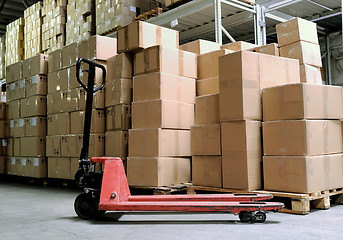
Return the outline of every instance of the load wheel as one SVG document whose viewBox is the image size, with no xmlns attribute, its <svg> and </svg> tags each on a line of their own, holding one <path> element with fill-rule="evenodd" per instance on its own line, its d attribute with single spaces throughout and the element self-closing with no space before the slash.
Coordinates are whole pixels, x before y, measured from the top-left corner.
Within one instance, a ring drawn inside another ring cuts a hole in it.
<svg viewBox="0 0 343 240">
<path fill-rule="evenodd" d="M 93 219 L 97 218 L 105 213 L 105 211 L 102 211 L 98 210 L 98 202 L 97 200 L 92 194 L 88 193 L 80 193 L 75 200 L 74 205 L 74 209 L 77 215 L 81 218 L 86 220 Z"/>
<path fill-rule="evenodd" d="M 247 222 L 254 223 L 256 221 L 256 217 L 255 216 L 252 212 L 243 211 L 239 213 L 239 218 L 241 222 Z"/>
<path fill-rule="evenodd" d="M 256 214 L 255 212 L 256 222 L 261 223 L 265 222 L 266 218 L 266 214 L 263 212 L 257 212 Z"/>
</svg>

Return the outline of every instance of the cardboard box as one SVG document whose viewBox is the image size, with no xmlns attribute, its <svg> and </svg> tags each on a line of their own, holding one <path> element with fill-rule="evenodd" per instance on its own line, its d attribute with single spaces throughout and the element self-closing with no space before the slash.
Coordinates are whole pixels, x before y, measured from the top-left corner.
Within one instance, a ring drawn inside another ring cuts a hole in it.
<svg viewBox="0 0 343 240">
<path fill-rule="evenodd" d="M 262 147 L 261 142 L 261 122 L 257 121 L 238 121 L 234 122 L 221 123 L 222 164 L 223 186 L 224 188 L 248 190 L 252 190 L 261 189 L 261 173 L 262 175 L 261 169 L 262 155 L 261 151 Z"/>
<path fill-rule="evenodd" d="M 11 149 L 12 153 L 11 151 L 10 155 L 7 155 L 7 151 L 9 139 L 1 139 L 0 142 L 0 155 L 3 156 L 9 156 L 13 155 L 13 149 Z M 12 146 L 10 147 L 13 147 L 13 143 Z"/>
<path fill-rule="evenodd" d="M 57 158 L 49 157 L 48 160 L 48 178 L 68 179 L 71 179 L 71 159 L 69 158 Z"/>
<path fill-rule="evenodd" d="M 282 155 L 289 156 L 308 156 L 326 154 L 340 153 L 343 151 L 342 138 L 342 128 L 339 120 L 290 120 L 286 121 L 279 121 L 263 122 L 264 155 L 269 155 L 278 156 Z"/>
<path fill-rule="evenodd" d="M 6 154 L 6 156 L 14 156 L 14 145 L 13 141 L 14 142 L 13 138 L 9 138 L 10 139 L 7 139 Z"/>
<path fill-rule="evenodd" d="M 27 176 L 37 178 L 46 178 L 47 176 L 47 162 L 45 157 L 42 157 L 38 158 L 27 158 Z"/>
<path fill-rule="evenodd" d="M 60 97 L 61 95 L 61 100 L 59 112 L 67 112 L 78 111 L 80 103 L 79 104 L 80 98 L 79 91 L 76 89 L 73 89 L 69 90 L 61 92 Z M 97 95 L 93 96 L 94 97 Z M 98 95 L 98 92 L 97 93 Z M 57 109 L 56 110 L 57 112 Z"/>
<path fill-rule="evenodd" d="M 25 119 L 25 136 L 30 137 L 45 137 L 47 132 L 47 118 L 45 117 L 31 117 Z"/>
<path fill-rule="evenodd" d="M 321 55 L 320 46 L 317 44 L 307 42 L 303 41 L 300 41 L 286 46 L 280 47 L 280 56 L 285 57 L 296 59 L 298 59 L 300 64 L 307 64 L 312 65 L 316 67 L 322 67 Z"/>
<path fill-rule="evenodd" d="M 316 67 L 306 64 L 300 64 L 300 80 L 302 83 L 306 83 L 323 85 L 323 80 L 321 74 L 321 68 Z"/>
<path fill-rule="evenodd" d="M 74 67 L 67 68 L 66 71 L 65 75 L 66 75 L 68 81 L 67 82 L 68 85 L 62 90 L 66 90 L 70 89 L 79 88 L 81 87 L 80 83 L 77 81 L 76 76 L 76 66 L 72 66 Z M 79 76 L 82 83 L 86 86 L 88 86 L 88 75 L 89 65 L 87 64 L 82 63 L 80 67 L 80 69 Z M 102 70 L 101 68 L 97 68 L 96 67 L 95 72 L 94 84 L 98 87 L 102 84 L 103 80 L 103 75 Z M 93 62 L 103 66 L 106 70 L 107 72 L 107 65 L 106 61 L 94 60 Z M 105 81 L 105 82 L 109 81 L 106 78 L 108 78 L 108 72 L 106 75 Z"/>
<path fill-rule="evenodd" d="M 13 138 L 13 155 L 16 156 L 21 156 L 21 143 L 20 138 Z"/>
<path fill-rule="evenodd" d="M 111 132 L 106 132 L 105 135 L 105 156 L 112 157 L 127 157 L 128 153 L 128 132 L 126 131 L 113 131 Z"/>
<path fill-rule="evenodd" d="M 208 124 L 220 123 L 219 106 L 219 94 L 211 94 L 213 95 L 209 95 L 201 96 L 196 98 L 195 109 L 195 125 Z"/>
<path fill-rule="evenodd" d="M 5 174 L 6 171 L 5 167 L 6 161 L 6 157 L 4 156 L 0 156 L 0 174 Z"/>
<path fill-rule="evenodd" d="M 46 143 L 45 137 L 23 137 L 25 138 L 20 138 L 20 150 L 21 156 L 26 157 L 45 157 L 45 153 Z"/>
<path fill-rule="evenodd" d="M 48 73 L 54 72 L 61 69 L 62 68 L 61 59 L 61 49 L 58 49 L 54 51 L 50 53 L 49 52 L 48 59 Z"/>
<path fill-rule="evenodd" d="M 47 135 L 51 136 L 54 135 L 67 135 L 71 133 L 70 113 L 66 112 L 68 113 L 63 113 L 48 115 L 47 118 L 47 125 L 48 127 L 47 131 Z"/>
<path fill-rule="evenodd" d="M 42 95 L 37 95 L 35 96 L 34 96 L 24 99 L 21 100 L 20 108 L 21 117 L 41 116 L 45 116 L 47 113 L 47 97 Z"/>
<path fill-rule="evenodd" d="M 259 75 L 259 54 L 246 51 L 242 51 L 226 55 L 219 58 L 219 95 L 220 117 L 221 122 L 249 119 L 254 120 L 261 120 L 262 116 Z"/>
<path fill-rule="evenodd" d="M 71 170 L 70 168 L 71 175 L 70 175 L 72 180 L 76 179 L 75 178 L 75 175 L 78 170 L 79 166 L 79 157 L 77 158 L 70 158 L 71 160 Z"/>
<path fill-rule="evenodd" d="M 294 43 L 300 41 L 305 41 L 313 43 L 318 45 L 317 24 L 313 22 L 300 18 L 297 17 L 285 22 L 277 24 L 276 27 L 278 42 L 280 46 L 280 47 Z"/>
<path fill-rule="evenodd" d="M 212 77 L 214 78 L 210 78 L 198 80 L 196 82 L 196 96 L 200 96 L 214 94 L 218 94 L 219 92 L 219 77 Z"/>
<path fill-rule="evenodd" d="M 195 103 L 195 79 L 189 78 L 158 72 L 155 73 L 152 73 L 134 76 L 133 81 L 133 101 L 135 102 L 139 101 L 156 100 L 166 100 L 179 102 L 190 103 Z"/>
<path fill-rule="evenodd" d="M 249 49 L 257 47 L 257 45 L 250 43 L 242 41 L 237 41 L 239 42 L 234 42 L 226 44 L 221 46 L 221 49 L 227 49 L 233 51 L 240 51 L 249 50 Z"/>
<path fill-rule="evenodd" d="M 67 135 L 61 137 L 61 157 L 79 157 L 79 156 L 81 152 L 83 139 L 83 135 Z M 93 157 L 104 156 L 104 134 L 91 134 L 90 137 L 89 153 L 89 157 Z"/>
<path fill-rule="evenodd" d="M 48 85 L 48 94 L 60 91 L 65 91 L 69 89 L 68 69 L 62 69 L 48 74 L 48 80 L 49 78 Z"/>
<path fill-rule="evenodd" d="M 9 120 L 14 119 L 20 118 L 21 114 L 20 113 L 20 100 L 15 100 L 7 103 L 8 107 L 8 118 Z"/>
<path fill-rule="evenodd" d="M 27 158 L 16 157 L 15 162 L 16 160 L 15 167 L 15 171 L 16 175 L 21 176 L 27 176 L 27 170 L 26 166 L 27 162 Z"/>
<path fill-rule="evenodd" d="M 178 31 L 173 30 L 145 22 L 139 21 L 130 24 L 122 28 L 119 28 L 117 34 L 117 49 L 118 53 L 130 51 L 135 51 L 147 48 L 156 45 L 161 45 L 167 47 L 178 49 L 179 45 L 179 35 Z"/>
<path fill-rule="evenodd" d="M 62 47 L 61 52 L 62 63 L 62 67 L 65 68 L 70 66 L 75 65 L 78 57 L 77 53 L 78 43 L 72 43 L 72 44 Z"/>
<path fill-rule="evenodd" d="M 107 82 L 113 81 L 113 80 L 121 78 L 132 78 L 133 74 L 133 65 L 132 67 L 133 62 L 132 55 L 127 53 L 122 53 L 107 59 L 106 63 L 107 67 Z"/>
<path fill-rule="evenodd" d="M 181 103 L 177 102 L 160 100 L 154 100 L 150 101 L 132 102 L 132 128 L 156 128 L 179 129 L 190 129 L 191 126 L 194 125 L 194 104 Z"/>
<path fill-rule="evenodd" d="M 47 75 L 48 71 L 48 55 L 46 54 L 37 54 L 37 55 L 31 58 L 29 58 L 23 61 L 23 78 L 29 78 L 33 76 L 41 74 L 46 75 Z"/>
<path fill-rule="evenodd" d="M 264 54 L 276 56 L 280 56 L 279 52 L 279 48 L 278 44 L 274 43 L 273 43 L 261 46 L 259 46 L 248 50 L 250 51 Z"/>
<path fill-rule="evenodd" d="M 56 93 L 48 94 L 47 97 L 47 114 L 55 114 L 61 112 L 62 108 L 62 92 L 54 92 Z"/>
<path fill-rule="evenodd" d="M 190 156 L 190 130 L 178 130 L 162 129 L 159 128 L 155 129 L 129 129 L 129 157 L 185 157 Z"/>
<path fill-rule="evenodd" d="M 26 124 L 24 117 L 20 119 L 10 120 L 9 123 L 9 135 L 12 137 L 23 137 L 25 136 L 25 132 Z M 5 138 L 8 136 L 5 136 L 5 131 L 0 131 L 0 138 Z M 0 121 L 0 127 L 2 124 L 2 129 L 5 129 L 5 121 Z"/>
<path fill-rule="evenodd" d="M 85 110 L 86 106 L 86 95 L 87 95 L 86 91 L 82 88 L 76 88 L 78 89 L 73 89 L 70 91 L 74 92 L 70 95 L 73 96 L 76 94 L 78 98 L 78 109 L 76 110 Z M 93 94 L 93 105 L 92 103 L 93 108 L 98 109 L 105 109 L 105 91 L 104 89 L 100 89 L 94 96 Z"/>
<path fill-rule="evenodd" d="M 94 35 L 87 39 L 80 42 L 78 46 L 78 56 L 86 59 L 93 60 L 100 60 L 105 61 L 109 58 L 115 56 L 117 53 L 117 39 L 115 38 L 108 37 L 96 35 Z"/>
<path fill-rule="evenodd" d="M 26 80 L 26 88 L 25 86 L 26 92 L 26 96 L 29 97 L 37 95 L 46 95 L 47 93 L 47 77 L 43 75 L 35 75 Z"/>
<path fill-rule="evenodd" d="M 106 108 L 106 132 L 110 131 L 119 130 L 127 130 L 131 128 L 131 105 L 127 105 L 121 104 L 122 105 L 118 105 L 111 107 Z"/>
<path fill-rule="evenodd" d="M 202 186 L 206 186 L 222 188 L 222 163 L 221 156 L 193 156 L 192 159 L 192 184 L 195 185 Z"/>
<path fill-rule="evenodd" d="M 208 124 L 204 125 L 200 125 L 192 126 L 191 129 L 191 152 L 192 156 L 197 155 L 210 156 L 217 155 L 221 155 L 221 141 L 220 124 Z"/>
<path fill-rule="evenodd" d="M 169 186 L 167 185 L 189 182 L 191 177 L 190 174 L 190 158 L 181 158 L 153 157 L 129 157 L 127 163 L 127 171 L 128 181 L 129 185 L 134 186 Z"/>
<path fill-rule="evenodd" d="M 264 121 L 283 120 L 308 119 L 343 119 L 343 109 L 342 88 L 338 86 L 319 85 L 299 83 L 300 84 L 291 84 L 264 89 L 262 94 L 263 104 L 263 117 Z"/>
<path fill-rule="evenodd" d="M 0 120 L 7 120 L 7 107 L 5 102 L 0 102 Z"/>
<path fill-rule="evenodd" d="M 93 133 L 104 133 L 105 131 L 105 111 L 100 109 L 93 109 L 92 112 L 92 116 L 90 132 Z M 70 118 L 71 134 L 83 134 L 84 128 L 85 111 L 79 111 L 75 112 L 71 112 L 70 114 Z"/>
<path fill-rule="evenodd" d="M 11 175 L 15 175 L 16 173 L 16 158 L 14 157 L 6 157 L 6 174 Z"/>
<path fill-rule="evenodd" d="M 201 39 L 200 39 L 181 45 L 179 49 L 185 51 L 191 52 L 196 54 L 198 55 L 208 53 L 213 51 L 220 50 L 220 44 L 215 42 L 210 41 Z"/>
<path fill-rule="evenodd" d="M 22 67 L 23 61 L 19 61 L 15 63 L 10 65 L 6 66 L 6 83 L 8 84 L 14 82 L 18 80 L 23 79 L 23 65 Z"/>
<path fill-rule="evenodd" d="M 343 165 L 343 154 L 334 154 L 332 155 L 306 156 L 267 156 L 263 157 L 264 187 L 266 190 L 301 193 L 310 193 L 332 189 L 342 185 L 343 177 L 342 169 Z"/>
<path fill-rule="evenodd" d="M 225 49 L 221 49 L 223 50 L 219 50 L 208 53 L 203 54 L 198 56 L 197 61 L 198 59 L 197 73 L 198 71 L 198 79 L 205 79 L 209 78 L 218 77 L 219 75 L 219 57 L 233 52 Z"/>
<path fill-rule="evenodd" d="M 104 90 L 105 92 L 105 107 L 108 107 L 120 104 L 131 104 L 132 98 L 132 79 L 117 79 L 113 81 L 105 84 Z"/>
<path fill-rule="evenodd" d="M 46 136 L 46 156 L 49 157 L 60 157 L 61 153 L 61 136 Z"/>
<path fill-rule="evenodd" d="M 134 54 L 134 75 L 138 75 L 143 74 L 154 72 L 160 72 L 192 78 L 197 79 L 197 55 L 193 53 L 188 52 L 172 48 L 163 47 L 158 45 L 158 46 L 149 47 Z"/>
</svg>

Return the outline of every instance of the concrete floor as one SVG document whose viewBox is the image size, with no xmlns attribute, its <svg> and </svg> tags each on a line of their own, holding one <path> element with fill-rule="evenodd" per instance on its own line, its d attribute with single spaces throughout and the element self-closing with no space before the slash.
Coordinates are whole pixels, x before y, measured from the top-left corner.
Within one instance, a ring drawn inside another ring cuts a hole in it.
<svg viewBox="0 0 343 240">
<path fill-rule="evenodd" d="M 343 234 L 343 206 L 334 206 L 328 210 L 316 210 L 305 216 L 277 213 L 267 213 L 267 221 L 262 224 L 244 224 L 239 222 L 236 216 L 229 214 L 165 214 L 157 213 L 153 214 L 131 213 L 122 215 L 118 221 L 113 220 L 116 214 L 107 212 L 101 220 L 91 221 L 80 220 L 73 211 L 73 202 L 79 191 L 69 189 L 45 186 L 37 186 L 0 181 L 0 239 L 8 240 L 17 239 L 49 240 L 58 239 L 125 239 L 129 240 L 146 239 L 161 239 L 165 240 L 172 239 L 207 239 L 266 239 L 341 239 Z"/>
</svg>

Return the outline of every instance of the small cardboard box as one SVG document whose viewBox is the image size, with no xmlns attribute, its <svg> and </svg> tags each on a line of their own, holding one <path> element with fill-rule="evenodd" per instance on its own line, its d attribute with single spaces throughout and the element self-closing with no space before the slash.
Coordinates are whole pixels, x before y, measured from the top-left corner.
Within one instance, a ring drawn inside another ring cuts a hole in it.
<svg viewBox="0 0 343 240">
<path fill-rule="evenodd" d="M 7 103 L 8 107 L 8 119 L 10 120 L 20 118 L 21 114 L 20 113 L 20 100 L 15 100 Z"/>
<path fill-rule="evenodd" d="M 263 103 L 263 117 L 264 121 L 283 120 L 310 119 L 343 119 L 343 107 L 342 88 L 338 86 L 319 85 L 299 83 L 297 84 L 291 84 L 269 88 L 265 88 L 262 95 Z"/>
<path fill-rule="evenodd" d="M 221 155 L 221 141 L 220 124 L 208 124 L 204 125 L 200 125 L 192 126 L 191 129 L 191 152 L 192 156 L 197 155 L 209 156 L 216 155 Z"/>
<path fill-rule="evenodd" d="M 25 135 L 25 133 L 26 123 L 24 118 L 19 118 L 21 119 L 17 119 L 11 120 L 9 122 L 9 135 L 12 137 L 24 137 Z M 2 129 L 5 129 L 5 121 L 0 121 L 0 126 L 3 125 Z M 5 133 L 5 131 L 2 132 L 0 131 L 3 135 L 0 136 L 0 138 L 6 138 Z"/>
<path fill-rule="evenodd" d="M 26 96 L 29 97 L 36 95 L 46 95 L 47 93 L 47 77 L 43 75 L 35 75 L 26 80 L 26 85 L 25 90 L 26 88 Z"/>
<path fill-rule="evenodd" d="M 129 129 L 129 157 L 185 157 L 190 156 L 190 130 L 178 130 L 162 129 L 159 128 L 155 129 Z"/>
<path fill-rule="evenodd" d="M 306 64 L 300 64 L 300 81 L 303 83 L 307 83 L 314 84 L 323 85 L 323 81 L 321 73 L 321 68 L 320 68 Z"/>
<path fill-rule="evenodd" d="M 41 74 L 46 75 L 47 75 L 48 71 L 48 55 L 46 54 L 37 54 L 37 55 L 31 58 L 29 58 L 23 61 L 23 77 L 24 79 L 29 78 L 33 76 Z"/>
<path fill-rule="evenodd" d="M 156 128 L 179 129 L 190 129 L 191 126 L 194 125 L 194 104 L 182 103 L 172 101 L 156 100 L 150 101 L 132 102 L 132 128 Z"/>
<path fill-rule="evenodd" d="M 202 186 L 206 186 L 222 188 L 222 163 L 221 156 L 193 156 L 192 159 L 192 184 Z"/>
<path fill-rule="evenodd" d="M 284 121 L 277 121 L 263 122 L 263 131 L 264 155 L 281 156 L 279 155 L 292 156 L 309 156 L 325 154 L 341 153 L 343 151 L 342 138 L 342 131 L 341 122 L 338 120 L 288 120 Z"/>
<path fill-rule="evenodd" d="M 47 118 L 47 127 L 48 127 L 47 131 L 47 135 L 51 136 L 54 135 L 66 135 L 70 134 L 71 130 L 70 119 L 70 113 L 66 112 L 68 113 L 63 113 L 48 115 Z"/>
<path fill-rule="evenodd" d="M 220 44 L 215 42 L 210 41 L 201 39 L 200 39 L 181 45 L 179 49 L 185 51 L 191 52 L 196 54 L 198 55 L 208 53 L 213 51 L 220 50 Z"/>
<path fill-rule="evenodd" d="M 183 77 L 175 75 L 158 72 L 155 73 L 152 73 L 135 76 L 133 79 L 133 101 L 162 100 L 166 100 L 179 102 L 190 103 L 195 103 L 195 79 Z"/>
<path fill-rule="evenodd" d="M 24 99 L 21 100 L 20 108 L 21 117 L 41 116 L 45 116 L 47 113 L 47 97 L 42 95 L 37 95 L 35 96 L 34 96 Z"/>
<path fill-rule="evenodd" d="M 279 52 L 279 48 L 278 44 L 274 43 L 273 43 L 261 46 L 259 46 L 248 50 L 250 51 L 264 54 L 276 56 L 280 56 Z"/>
<path fill-rule="evenodd" d="M 123 104 L 131 104 L 132 98 L 132 79 L 117 79 L 113 81 L 105 84 L 104 90 L 105 92 L 105 107 L 116 106 L 114 105 Z"/>
<path fill-rule="evenodd" d="M 106 131 L 123 130 L 127 130 L 131 128 L 131 105 L 127 105 L 122 104 L 106 108 Z"/>
<path fill-rule="evenodd" d="M 105 131 L 105 111 L 100 109 L 93 109 L 92 112 L 92 117 L 91 124 L 90 133 L 104 133 Z M 76 112 L 71 112 L 70 115 L 71 134 L 83 134 L 84 128 L 85 111 L 78 111 Z"/>
<path fill-rule="evenodd" d="M 221 46 L 221 49 L 227 49 L 233 51 L 242 51 L 251 49 L 257 47 L 257 45 L 250 43 L 242 41 L 237 41 L 239 42 L 234 42 L 226 44 Z"/>
<path fill-rule="evenodd" d="M 25 138 L 20 138 L 20 150 L 21 156 L 26 157 L 44 157 L 46 152 L 45 153 L 46 147 L 46 142 L 45 137 L 23 137 Z"/>
<path fill-rule="evenodd" d="M 108 59 L 107 59 L 106 63 L 107 67 L 107 82 L 110 82 L 116 79 L 125 78 L 132 78 L 133 74 L 133 62 L 132 55 L 127 53 L 122 53 L 115 56 Z"/>
<path fill-rule="evenodd" d="M 261 176 L 262 172 L 261 169 L 262 155 L 261 151 L 262 147 L 261 142 L 261 122 L 257 121 L 251 121 L 240 121 L 221 123 L 222 165 L 223 187 L 232 189 L 253 190 L 259 189 L 262 187 L 261 182 Z"/>
<path fill-rule="evenodd" d="M 72 90 L 62 91 L 60 92 L 61 100 L 59 112 L 67 112 L 78 111 L 79 109 L 79 102 L 80 98 L 79 91 L 76 89 L 70 89 Z M 49 94 L 48 95 L 49 97 Z"/>
<path fill-rule="evenodd" d="M 49 157 L 48 160 L 48 178 L 68 179 L 71 179 L 71 159 L 69 158 L 59 158 Z"/>
<path fill-rule="evenodd" d="M 45 137 L 47 132 L 47 118 L 45 117 L 31 117 L 25 119 L 25 136 L 30 137 Z"/>
<path fill-rule="evenodd" d="M 28 159 L 27 157 L 27 176 L 37 178 L 46 178 L 47 176 L 47 161 L 45 157 L 33 158 L 29 157 Z"/>
<path fill-rule="evenodd" d="M 128 132 L 126 131 L 113 131 L 111 132 L 106 132 L 105 135 L 105 156 L 112 157 L 127 157 L 128 153 Z"/>
<path fill-rule="evenodd" d="M 129 157 L 127 163 L 127 171 L 128 181 L 129 185 L 134 186 L 169 186 L 167 185 L 189 182 L 191 177 L 191 164 L 189 158 L 178 158 L 156 157 Z"/>
<path fill-rule="evenodd" d="M 61 153 L 61 136 L 46 136 L 46 156 L 49 157 L 60 157 Z"/>
<path fill-rule="evenodd" d="M 211 94 L 213 95 L 209 95 L 201 96 L 196 98 L 195 109 L 195 125 L 208 124 L 220 123 L 219 106 L 219 94 Z"/>
<path fill-rule="evenodd" d="M 219 50 L 199 55 L 197 59 L 198 61 L 197 71 L 198 73 L 198 79 L 205 79 L 209 78 L 218 77 L 219 75 L 219 57 L 233 52 L 225 49 L 221 49 L 223 50 Z"/>
<path fill-rule="evenodd" d="M 218 94 L 219 92 L 219 76 L 217 77 L 210 78 L 198 80 L 196 82 L 196 96 L 200 96 L 214 94 Z"/>
</svg>

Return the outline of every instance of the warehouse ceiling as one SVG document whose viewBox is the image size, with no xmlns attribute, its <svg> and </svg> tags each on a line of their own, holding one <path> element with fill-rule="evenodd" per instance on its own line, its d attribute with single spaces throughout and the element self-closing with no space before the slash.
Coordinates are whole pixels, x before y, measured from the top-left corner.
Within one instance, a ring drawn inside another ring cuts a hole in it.
<svg viewBox="0 0 343 240">
<path fill-rule="evenodd" d="M 28 7 L 37 2 L 39 1 L 37 0 L 0 0 L 0 36 L 2 36 L 6 31 L 6 25 L 15 20 L 19 18 L 24 16 L 24 10 Z"/>
</svg>

